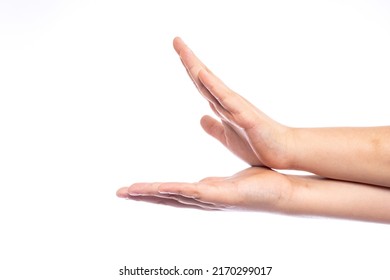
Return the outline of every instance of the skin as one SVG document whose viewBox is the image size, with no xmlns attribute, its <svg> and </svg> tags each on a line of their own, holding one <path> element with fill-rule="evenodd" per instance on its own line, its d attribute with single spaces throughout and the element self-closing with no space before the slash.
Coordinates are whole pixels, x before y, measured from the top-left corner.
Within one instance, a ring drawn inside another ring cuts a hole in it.
<svg viewBox="0 0 390 280">
<path fill-rule="evenodd" d="M 210 210 L 257 210 L 299 215 L 316 215 L 390 223 L 390 190 L 385 187 L 390 187 L 390 140 L 390 127 L 354 128 L 308 128 L 302 129 L 287 127 L 273 120 L 262 112 L 241 96 L 230 89 L 204 65 L 184 43 L 180 38 L 175 38 L 174 47 L 190 77 L 201 94 L 209 103 L 219 121 L 209 116 L 204 116 L 201 120 L 202 127 L 210 135 L 218 140 L 229 150 L 252 166 L 230 177 L 207 178 L 195 183 L 136 183 L 129 187 L 121 188 L 117 193 L 118 197 L 180 207 L 192 207 Z M 322 176 L 295 176 L 278 173 L 270 168 L 281 169 L 293 169 L 306 171 Z"/>
<path fill-rule="evenodd" d="M 295 176 L 282 174 L 264 167 L 250 167 L 230 177 L 206 178 L 198 182 L 192 183 L 169 182 L 137 183 L 129 187 L 125 187 L 118 190 L 117 195 L 122 198 L 167 205 L 177 207 L 194 208 L 206 210 L 238 210 L 263 211 L 287 214 L 291 215 L 320 216 L 359 220 L 384 223 L 390 223 L 390 192 L 387 188 L 363 184 L 321 178 L 314 176 Z"/>
</svg>

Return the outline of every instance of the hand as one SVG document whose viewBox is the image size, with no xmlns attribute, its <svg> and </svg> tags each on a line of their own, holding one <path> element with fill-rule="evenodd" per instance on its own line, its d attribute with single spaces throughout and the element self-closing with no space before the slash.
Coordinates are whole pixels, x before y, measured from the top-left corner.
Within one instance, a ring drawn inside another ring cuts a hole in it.
<svg viewBox="0 0 390 280">
<path fill-rule="evenodd" d="M 167 204 L 172 206 L 198 208 L 210 210 L 236 209 L 249 210 L 261 210 L 299 215 L 312 215 L 325 216 L 390 223 L 390 190 L 378 186 L 389 186 L 389 163 L 388 158 L 390 147 L 387 140 L 390 134 L 390 127 L 362 128 L 344 128 L 294 129 L 281 125 L 267 116 L 242 97 L 228 88 L 202 63 L 180 39 L 175 38 L 174 46 L 190 76 L 200 92 L 208 101 L 212 110 L 220 118 L 220 122 L 208 116 L 202 118 L 201 123 L 206 132 L 217 139 L 235 154 L 253 166 L 230 177 L 210 177 L 195 183 L 136 183 L 129 187 L 121 188 L 116 192 L 119 197 L 155 203 Z M 295 169 L 308 171 L 321 176 L 340 180 L 331 180 L 314 176 L 304 176 L 284 175 L 262 166 L 281 169 Z"/>
<path fill-rule="evenodd" d="M 212 177 L 204 179 L 196 183 L 136 183 L 129 187 L 119 189 L 117 193 L 119 197 L 155 203 L 165 204 L 173 206 L 199 208 L 209 210 L 222 210 L 226 209 L 245 210 L 252 210 L 281 211 L 288 200 L 291 192 L 291 184 L 289 179 L 284 175 L 266 168 L 256 167 L 251 167 L 240 172 L 230 177 Z"/>
<path fill-rule="evenodd" d="M 117 192 L 118 197 L 134 200 L 168 205 L 176 207 L 196 208 L 206 210 L 243 210 L 266 211 L 297 215 L 323 216 L 390 223 L 390 191 L 384 188 L 350 182 L 325 179 L 315 176 L 304 176 L 284 175 L 264 167 L 250 167 L 230 177 L 210 177 L 195 183 L 160 183 L 136 183 L 129 187 L 120 188 Z"/>
<path fill-rule="evenodd" d="M 175 38 L 174 43 L 174 48 L 179 55 L 190 77 L 200 92 L 208 101 L 212 110 L 222 122 L 218 121 L 209 116 L 204 116 L 201 120 L 201 125 L 206 132 L 218 140 L 236 155 L 252 166 L 267 166 L 272 168 L 285 169 L 289 168 L 291 159 L 290 155 L 292 147 L 292 129 L 277 123 L 262 112 L 241 96 L 230 89 L 209 70 L 193 53 L 184 43 L 180 38 Z"/>
</svg>

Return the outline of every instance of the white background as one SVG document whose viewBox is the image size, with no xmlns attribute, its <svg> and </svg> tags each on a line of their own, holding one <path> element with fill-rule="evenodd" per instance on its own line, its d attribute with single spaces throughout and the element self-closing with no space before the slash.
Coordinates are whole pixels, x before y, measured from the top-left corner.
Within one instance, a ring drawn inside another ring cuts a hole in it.
<svg viewBox="0 0 390 280">
<path fill-rule="evenodd" d="M 293 126 L 365 126 L 389 124 L 390 62 L 390 3 L 385 1 L 120 1 L 54 1 L 0 0 L 0 279 L 145 279 L 119 276 L 117 271 L 124 266 L 200 268 L 210 269 L 214 266 L 273 266 L 272 275 L 263 279 L 389 279 L 388 259 L 390 228 L 386 225 L 321 218 L 291 217 L 264 213 L 204 212 L 122 200 L 115 197 L 116 189 L 140 181 L 195 181 L 207 176 L 231 175 L 247 166 L 203 132 L 199 125 L 200 116 L 211 113 L 190 81 L 172 47 L 172 39 L 179 34 L 209 66 L 229 85 L 279 122 Z M 177 277 L 173 279 L 210 279 L 210 277 Z M 231 279 L 253 279 L 241 276 Z"/>
</svg>

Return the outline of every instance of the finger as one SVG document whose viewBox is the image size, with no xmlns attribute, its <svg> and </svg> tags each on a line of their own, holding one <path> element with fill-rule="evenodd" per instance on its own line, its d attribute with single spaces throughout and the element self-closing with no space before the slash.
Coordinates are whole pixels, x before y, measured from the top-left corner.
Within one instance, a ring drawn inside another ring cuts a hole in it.
<svg viewBox="0 0 390 280">
<path fill-rule="evenodd" d="M 192 51 L 184 42 L 180 37 L 176 37 L 173 42 L 174 49 L 175 49 L 178 55 L 182 58 L 186 58 L 186 60 L 182 62 L 185 64 L 186 68 L 191 69 L 192 67 L 190 66 L 194 66 L 202 68 L 208 71 L 210 71 L 207 67 Z M 186 56 L 188 55 L 189 57 Z"/>
<path fill-rule="evenodd" d="M 201 125 L 202 127 L 205 131 L 207 133 L 218 140 L 224 145 L 226 146 L 226 142 L 225 131 L 224 127 L 221 123 L 209 116 L 203 116 L 201 120 Z"/>
<path fill-rule="evenodd" d="M 210 101 L 214 101 L 213 95 L 205 88 L 203 84 L 199 81 L 198 74 L 201 69 L 206 69 L 204 70 L 209 71 L 207 67 L 199 60 L 189 47 L 185 44 L 181 38 L 176 37 L 173 42 L 174 48 L 180 57 L 181 61 L 183 64 L 189 76 L 198 90 L 206 99 Z"/>
<path fill-rule="evenodd" d="M 216 108 L 212 102 L 209 102 L 209 105 L 212 110 L 216 116 L 217 116 L 221 119 L 224 119 L 224 117 L 218 112 Z"/>
<path fill-rule="evenodd" d="M 209 116 L 204 116 L 201 120 L 201 125 L 204 131 L 216 139 L 228 149 L 232 152 L 237 156 L 249 164 L 253 166 L 258 166 L 262 165 L 258 158 L 248 143 L 240 133 L 239 128 L 233 126 L 223 121 L 221 123 Z"/>
<path fill-rule="evenodd" d="M 171 182 L 165 183 L 156 182 L 152 183 L 136 183 L 127 188 L 127 193 L 130 197 L 149 196 L 158 196 L 167 194 L 168 195 L 179 195 L 186 198 L 195 199 L 201 201 L 201 197 L 200 196 L 193 187 L 197 183 L 183 183 Z M 181 186 L 186 192 L 168 192 L 164 191 L 166 186 Z M 203 191 L 206 191 L 206 188 L 202 188 Z M 209 202 L 204 201 L 208 204 Z"/>
<path fill-rule="evenodd" d="M 179 195 L 184 197 L 193 199 L 200 202 L 209 204 L 213 204 L 227 209 L 233 207 L 230 205 L 235 205 L 234 201 L 236 198 L 229 195 L 229 190 L 226 191 L 222 188 L 210 184 L 200 183 L 164 183 L 160 185 L 159 190 L 160 194 L 170 194 Z"/>
<path fill-rule="evenodd" d="M 184 46 L 185 48 L 185 44 L 183 40 L 179 37 L 175 37 L 173 41 L 173 44 L 174 48 L 178 55 L 179 53 L 180 55 L 180 51 Z"/>
<path fill-rule="evenodd" d="M 158 191 L 159 194 L 167 194 L 178 195 L 189 198 L 196 199 L 201 199 L 201 194 L 199 189 L 196 185 L 196 183 L 190 183 L 174 182 L 170 182 L 168 183 L 164 183 L 160 184 Z"/>
<path fill-rule="evenodd" d="M 232 138 L 229 140 L 238 139 L 242 141 L 243 136 L 240 132 L 240 129 L 234 126 L 231 126 L 228 122 L 222 121 L 222 123 L 207 115 L 206 115 L 201 118 L 201 125 L 205 132 L 212 136 L 218 140 L 227 147 L 228 138 Z M 226 136 L 229 135 L 229 137 Z"/>
<path fill-rule="evenodd" d="M 141 201 L 157 204 L 162 204 L 176 207 L 185 208 L 190 208 L 208 210 L 221 210 L 221 208 L 213 204 L 204 203 L 199 201 L 181 196 L 169 194 L 147 195 L 139 195 L 137 196 L 133 195 L 129 195 L 128 191 L 129 187 L 122 187 L 117 192 L 118 197 L 130 199 L 130 200 Z"/>
<path fill-rule="evenodd" d="M 250 128 L 254 126 L 257 118 L 257 109 L 247 101 L 239 95 L 226 86 L 221 80 L 211 73 L 202 69 L 200 69 L 198 76 L 200 81 L 208 90 L 214 97 L 217 103 L 212 102 L 216 110 L 227 119 L 240 127 L 245 128 Z"/>
<path fill-rule="evenodd" d="M 209 105 L 213 112 L 222 120 L 228 121 L 231 122 L 230 120 L 233 118 L 232 114 L 221 106 L 219 102 L 214 98 L 212 99 L 214 100 L 209 100 Z"/>
<path fill-rule="evenodd" d="M 164 205 L 179 208 L 188 208 L 202 210 L 215 210 L 213 209 L 207 209 L 194 204 L 193 205 L 189 204 L 182 203 L 176 200 L 162 197 L 152 196 L 129 196 L 128 199 L 134 201 L 138 201 L 156 204 Z"/>
<path fill-rule="evenodd" d="M 126 188 L 120 189 L 121 198 L 122 197 L 130 199 L 135 200 L 143 200 L 143 197 L 152 197 L 150 196 L 158 197 L 169 198 L 173 199 L 182 204 L 196 205 L 203 208 L 208 209 L 217 209 L 228 208 L 224 204 L 220 203 L 216 205 L 213 200 L 208 201 L 208 200 L 203 201 L 200 196 L 200 195 L 193 192 L 190 194 L 187 190 L 194 190 L 190 187 L 195 184 L 187 183 L 159 183 L 136 183 L 131 186 L 127 188 L 127 197 L 126 197 L 125 190 Z M 188 192 L 168 192 L 164 191 L 164 185 L 181 185 Z M 206 188 L 202 188 L 203 192 L 207 192 Z"/>
<path fill-rule="evenodd" d="M 243 103 L 243 98 L 234 92 L 228 87 L 217 77 L 213 74 L 200 68 L 198 75 L 200 81 L 208 90 L 212 94 L 222 107 L 226 109 L 232 113 L 240 113 L 241 108 L 237 107 L 236 103 Z M 243 104 L 246 105 L 248 104 Z"/>
<path fill-rule="evenodd" d="M 156 196 L 157 197 L 174 200 L 182 204 L 190 206 L 195 206 L 201 208 L 205 210 L 220 210 L 224 208 L 222 206 L 211 203 L 207 203 L 199 201 L 195 199 L 190 198 L 179 195 L 171 194 L 161 194 Z"/>
<path fill-rule="evenodd" d="M 157 195 L 159 194 L 158 189 L 161 183 L 155 182 L 153 183 L 136 183 L 127 188 L 127 191 L 128 195 L 133 196 L 150 196 Z"/>
<path fill-rule="evenodd" d="M 128 187 L 123 187 L 119 189 L 118 189 L 116 193 L 117 196 L 121 198 L 127 198 L 128 196 Z"/>
</svg>

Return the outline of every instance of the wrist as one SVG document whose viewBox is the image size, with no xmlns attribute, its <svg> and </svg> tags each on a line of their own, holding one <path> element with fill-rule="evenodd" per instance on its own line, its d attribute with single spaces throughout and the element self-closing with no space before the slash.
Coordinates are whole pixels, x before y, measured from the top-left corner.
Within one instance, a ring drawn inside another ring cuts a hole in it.
<svg viewBox="0 0 390 280">
<path fill-rule="evenodd" d="M 298 135 L 300 133 L 299 129 L 294 128 L 290 127 L 284 127 L 283 137 L 284 139 L 284 150 L 283 155 L 278 165 L 278 166 L 273 167 L 277 169 L 292 170 L 296 170 L 297 162 L 299 158 L 298 157 L 298 152 L 299 146 L 298 148 L 299 141 L 297 141 Z"/>
<path fill-rule="evenodd" d="M 285 169 L 306 171 L 302 164 L 303 158 L 306 154 L 310 152 L 310 148 L 308 147 L 310 144 L 310 140 L 306 139 L 303 142 L 302 139 L 308 136 L 304 136 L 306 129 L 304 128 L 289 128 L 288 139 L 287 158 L 288 159 L 287 164 L 287 168 Z"/>
</svg>

